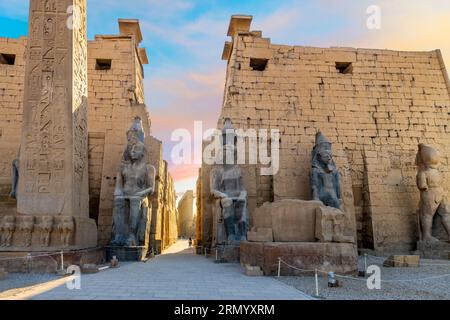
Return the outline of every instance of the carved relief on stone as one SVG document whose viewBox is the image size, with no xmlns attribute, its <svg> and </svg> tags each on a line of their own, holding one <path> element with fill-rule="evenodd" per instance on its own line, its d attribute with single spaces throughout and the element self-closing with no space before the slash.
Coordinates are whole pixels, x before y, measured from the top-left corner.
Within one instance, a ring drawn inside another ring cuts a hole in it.
<svg viewBox="0 0 450 320">
<path fill-rule="evenodd" d="M 442 174 L 438 169 L 440 162 L 440 156 L 438 151 L 432 147 L 424 144 L 419 144 L 416 159 L 416 163 L 418 171 L 417 176 L 417 186 L 420 192 L 419 217 L 420 239 L 426 242 L 437 242 L 439 240 L 432 236 L 433 217 L 437 214 L 441 215 L 441 220 L 450 240 L 450 203 L 448 199 L 447 192 L 443 187 L 443 178 Z"/>
<path fill-rule="evenodd" d="M 4 216 L 0 225 L 0 229 L 1 235 L 0 239 L 1 241 L 0 245 L 3 247 L 8 247 L 12 246 L 13 234 L 15 230 L 15 217 L 13 216 L 5 216 L 5 218 Z"/>
<path fill-rule="evenodd" d="M 17 219 L 17 224 L 16 231 L 20 232 L 22 236 L 23 241 L 22 246 L 25 247 L 30 247 L 32 243 L 32 234 L 34 227 L 34 217 L 32 216 L 22 216 L 18 218 Z"/>
<path fill-rule="evenodd" d="M 53 217 L 51 216 L 44 216 L 39 218 L 35 227 L 35 230 L 39 232 L 39 245 L 42 247 L 49 247 L 50 243 L 50 236 L 53 229 Z"/>
<path fill-rule="evenodd" d="M 345 214 L 341 210 L 331 207 L 320 207 L 316 209 L 316 230 L 315 228 L 316 239 L 322 242 L 352 243 L 356 242 L 353 237 L 347 236 L 344 235 L 345 225 Z"/>
<path fill-rule="evenodd" d="M 57 229 L 60 233 L 62 246 L 67 247 L 70 245 L 75 228 L 75 225 L 73 217 L 69 216 L 64 216 L 59 218 L 59 221 L 57 225 Z"/>
</svg>

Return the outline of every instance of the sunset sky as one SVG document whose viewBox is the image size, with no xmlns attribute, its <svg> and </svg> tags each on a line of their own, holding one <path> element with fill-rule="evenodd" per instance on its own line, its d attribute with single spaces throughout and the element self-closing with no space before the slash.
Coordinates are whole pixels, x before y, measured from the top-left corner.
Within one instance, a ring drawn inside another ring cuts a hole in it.
<svg viewBox="0 0 450 320">
<path fill-rule="evenodd" d="M 198 165 L 175 166 L 169 157 L 174 143 L 170 141 L 172 130 L 183 128 L 193 131 L 194 121 L 202 120 L 204 129 L 215 127 L 220 111 L 224 86 L 226 62 L 220 59 L 231 14 L 248 14 L 254 16 L 252 30 L 259 30 L 274 43 L 329 47 L 336 46 L 408 50 L 429 50 L 441 48 L 448 68 L 450 70 L 450 0 L 444 0 L 244 0 L 88 0 L 88 33 L 91 40 L 95 34 L 118 34 L 117 18 L 140 18 L 144 40 L 142 46 L 146 47 L 150 62 L 145 68 L 146 102 L 152 118 L 152 134 L 164 142 L 164 157 L 171 163 L 170 170 L 176 182 L 177 192 L 194 189 Z M 0 0 L 0 37 L 16 37 L 27 34 L 28 0 Z M 370 30 L 365 26 L 368 15 L 365 10 L 371 5 L 378 5 L 381 9 L 381 30 Z"/>
</svg>

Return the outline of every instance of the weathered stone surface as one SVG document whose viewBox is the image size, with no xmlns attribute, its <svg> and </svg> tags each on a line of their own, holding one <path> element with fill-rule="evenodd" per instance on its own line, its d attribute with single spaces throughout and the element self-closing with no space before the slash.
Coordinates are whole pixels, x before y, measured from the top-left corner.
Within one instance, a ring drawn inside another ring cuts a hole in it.
<svg viewBox="0 0 450 320">
<path fill-rule="evenodd" d="M 312 271 L 319 269 L 326 272 L 332 271 L 339 274 L 352 273 L 357 271 L 358 256 L 356 245 L 347 243 L 310 243 L 306 242 L 292 243 L 282 243 L 278 242 L 272 243 L 258 243 L 242 242 L 240 249 L 240 261 L 243 266 L 247 265 L 258 266 L 263 270 L 265 275 L 277 275 L 278 267 L 278 257 L 288 264 L 297 268 Z M 306 274 L 305 273 L 288 267 L 282 263 L 281 275 L 285 276 Z"/>
<path fill-rule="evenodd" d="M 273 231 L 273 238 L 275 242 L 315 242 L 316 209 L 324 205 L 319 201 L 286 200 L 283 200 L 272 203 L 266 203 L 255 211 L 254 220 L 254 228 L 271 228 Z"/>
<path fill-rule="evenodd" d="M 315 233 L 316 239 L 320 242 L 342 242 L 355 243 L 353 236 L 344 236 L 345 224 L 345 214 L 341 210 L 331 207 L 320 207 L 316 209 L 316 218 Z"/>
<path fill-rule="evenodd" d="M 264 276 L 264 274 L 262 270 L 259 266 L 255 266 L 245 265 L 244 268 L 245 275 L 248 276 L 257 277 Z"/>
<path fill-rule="evenodd" d="M 419 221 L 420 237 L 421 241 L 430 242 L 437 242 L 440 240 L 432 236 L 433 224 L 433 219 L 436 214 L 440 216 L 442 224 L 447 232 L 448 239 L 450 240 L 450 205 L 447 192 L 443 187 L 443 175 L 438 169 L 441 161 L 440 156 L 438 151 L 432 147 L 424 144 L 420 144 L 416 160 L 416 164 L 418 168 L 417 179 L 416 177 L 417 186 L 420 192 L 419 215 Z"/>
<path fill-rule="evenodd" d="M 383 266 L 388 267 L 419 267 L 420 261 L 420 256 L 418 255 L 393 255 L 389 257 L 388 257 L 384 263 L 383 262 Z"/>
<path fill-rule="evenodd" d="M 249 242 L 272 242 L 274 241 L 273 234 L 273 230 L 270 228 L 254 228 L 254 230 L 248 232 L 247 237 Z"/>
<path fill-rule="evenodd" d="M 436 242 L 430 242 L 419 241 L 417 244 L 417 249 L 416 254 L 420 255 L 422 258 L 429 259 L 441 259 L 450 260 L 450 243 L 442 241 Z"/>
</svg>

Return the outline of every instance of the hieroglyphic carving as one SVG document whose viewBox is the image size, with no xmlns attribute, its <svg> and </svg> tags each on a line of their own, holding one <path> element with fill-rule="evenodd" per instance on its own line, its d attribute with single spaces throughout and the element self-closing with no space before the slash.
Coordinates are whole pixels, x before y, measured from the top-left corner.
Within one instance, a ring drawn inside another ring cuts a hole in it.
<svg viewBox="0 0 450 320">
<path fill-rule="evenodd" d="M 87 181 L 86 176 L 88 148 L 87 143 L 87 62 L 86 11 L 86 0 L 30 0 L 30 21 L 25 84 L 24 114 L 22 144 L 23 156 L 21 160 L 24 170 L 23 178 L 19 183 L 19 191 L 24 191 L 24 196 L 19 199 L 18 208 L 20 213 L 60 215 L 79 215 L 80 208 L 72 206 L 81 206 L 86 196 L 80 195 L 87 192 L 87 188 L 82 188 L 83 181 Z M 81 19 L 76 28 L 69 28 L 67 24 L 71 14 L 69 9 L 72 5 L 77 7 L 77 19 Z M 49 199 L 48 204 L 41 199 Z M 51 201 L 56 202 L 52 206 Z"/>
</svg>

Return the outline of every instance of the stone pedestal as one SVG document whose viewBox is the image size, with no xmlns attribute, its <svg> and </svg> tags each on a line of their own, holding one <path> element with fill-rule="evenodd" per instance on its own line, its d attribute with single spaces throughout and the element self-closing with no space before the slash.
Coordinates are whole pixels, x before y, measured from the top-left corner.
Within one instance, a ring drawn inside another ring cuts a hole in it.
<svg viewBox="0 0 450 320">
<path fill-rule="evenodd" d="M 140 246 L 134 247 L 125 247 L 111 246 L 107 246 L 106 249 L 106 257 L 107 261 L 111 261 L 115 255 L 120 262 L 125 261 L 133 262 L 131 261 L 144 261 L 147 257 L 149 252 L 147 247 Z"/>
<path fill-rule="evenodd" d="M 450 243 L 442 241 L 436 242 L 428 242 L 418 241 L 417 244 L 417 249 L 416 254 L 420 255 L 422 258 L 429 259 L 442 259 L 446 260 L 450 259 Z"/>
<path fill-rule="evenodd" d="M 357 272 L 358 258 L 357 248 L 354 244 L 346 243 L 319 243 L 297 242 L 288 243 L 284 242 L 265 243 L 247 242 L 242 242 L 240 248 L 240 262 L 243 266 L 248 265 L 261 267 L 265 275 L 277 275 L 278 267 L 278 258 L 280 258 L 285 262 L 300 269 L 311 270 L 319 269 L 327 272 L 332 271 L 338 274 L 347 274 Z M 282 263 L 281 274 L 283 276 L 304 275 L 305 273 L 288 267 Z"/>
<path fill-rule="evenodd" d="M 214 250 L 217 250 L 217 257 L 219 261 L 230 263 L 235 263 L 240 261 L 240 247 L 236 245 L 237 246 L 225 245 L 219 245 L 214 249 L 212 249 L 211 254 L 211 255 L 215 255 L 216 251 Z"/>
</svg>

